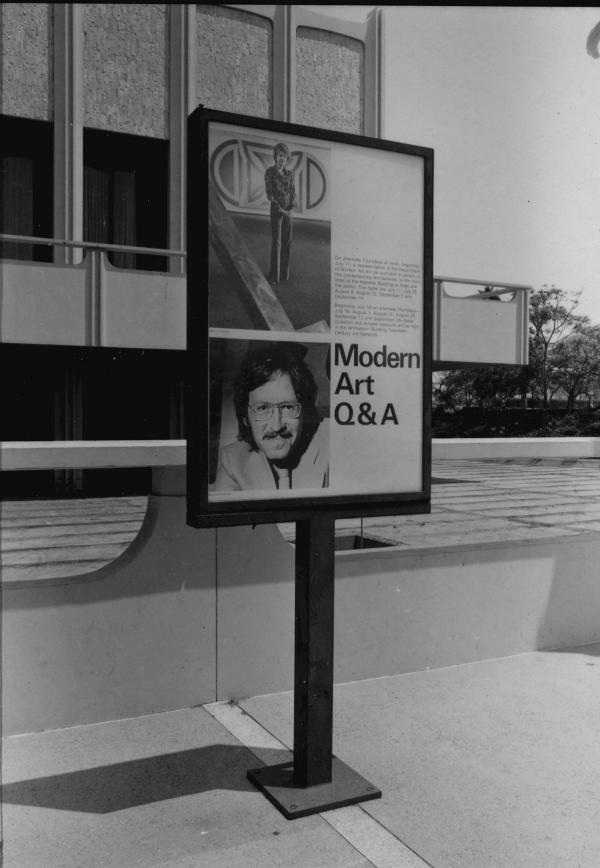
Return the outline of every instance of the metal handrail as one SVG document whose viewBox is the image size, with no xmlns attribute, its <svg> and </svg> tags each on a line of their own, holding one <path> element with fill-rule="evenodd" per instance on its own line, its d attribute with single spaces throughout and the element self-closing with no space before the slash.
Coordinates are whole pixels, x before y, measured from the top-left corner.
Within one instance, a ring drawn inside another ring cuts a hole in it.
<svg viewBox="0 0 600 868">
<path fill-rule="evenodd" d="M 144 254 L 162 256 L 172 256 L 184 259 L 187 257 L 187 251 L 105 243 L 51 238 L 0 233 L 0 242 L 11 242 L 50 246 L 58 246 L 111 252 Z M 495 287 L 493 291 L 488 297 L 493 297 L 518 291 L 533 291 L 531 286 L 520 284 L 514 284 L 490 280 L 484 280 L 468 278 L 459 278 L 444 276 L 434 276 L 433 280 L 435 284 L 452 283 L 464 285 L 489 286 Z M 481 298 L 481 293 L 471 296 L 463 296 L 463 298 Z"/>
<path fill-rule="evenodd" d="M 96 250 L 104 250 L 113 252 L 147 254 L 165 256 L 174 256 L 182 258 L 187 257 L 187 252 L 167 249 L 112 244 L 99 242 L 78 241 L 30 236 L 25 236 L 0 233 L 0 242 L 12 242 L 51 246 L 58 246 Z"/>
</svg>

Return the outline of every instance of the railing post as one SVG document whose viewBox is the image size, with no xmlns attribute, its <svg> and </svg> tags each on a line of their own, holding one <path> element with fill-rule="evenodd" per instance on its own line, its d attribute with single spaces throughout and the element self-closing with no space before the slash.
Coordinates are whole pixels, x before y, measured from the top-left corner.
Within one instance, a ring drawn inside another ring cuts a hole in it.
<svg viewBox="0 0 600 868">
<path fill-rule="evenodd" d="M 169 124 L 169 154 L 169 248 L 179 250 L 185 248 L 186 206 L 185 198 L 186 176 L 187 116 L 196 106 L 195 85 L 195 34 L 196 6 L 188 4 L 173 4 L 168 7 L 169 11 L 170 38 L 169 87 L 170 101 Z M 170 257 L 168 269 L 171 274 L 181 275 L 185 274 L 185 263 L 182 257 Z"/>
</svg>

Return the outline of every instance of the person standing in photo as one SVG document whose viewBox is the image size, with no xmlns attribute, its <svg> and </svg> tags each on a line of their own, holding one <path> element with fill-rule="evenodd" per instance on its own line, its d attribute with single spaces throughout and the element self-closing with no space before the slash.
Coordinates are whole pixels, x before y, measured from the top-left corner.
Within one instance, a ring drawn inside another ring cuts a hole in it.
<svg viewBox="0 0 600 868">
<path fill-rule="evenodd" d="M 265 192 L 270 205 L 271 243 L 270 268 L 268 277 L 269 283 L 276 284 L 289 279 L 289 273 L 293 228 L 293 219 L 291 213 L 296 204 L 296 198 L 294 174 L 287 167 L 290 156 L 288 147 L 283 143 L 277 143 L 273 150 L 274 165 L 267 168 L 265 172 Z"/>
</svg>

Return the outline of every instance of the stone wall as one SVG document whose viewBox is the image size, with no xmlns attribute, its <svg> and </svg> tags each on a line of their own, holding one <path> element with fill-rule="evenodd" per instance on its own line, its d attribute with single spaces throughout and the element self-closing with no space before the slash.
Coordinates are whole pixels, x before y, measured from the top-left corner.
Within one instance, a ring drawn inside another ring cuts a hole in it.
<svg viewBox="0 0 600 868">
<path fill-rule="evenodd" d="M 118 132 L 162 138 L 168 137 L 168 33 L 167 8 L 166 4 L 86 4 L 83 16 L 84 39 L 83 56 L 84 78 L 84 126 Z"/>
<path fill-rule="evenodd" d="M 86 127 L 166 139 L 169 133 L 169 13 L 168 4 L 87 4 L 82 7 L 83 121 Z M 219 5 L 196 4 L 193 104 L 261 117 L 273 117 L 274 96 L 284 85 L 284 70 L 274 69 L 274 25 L 268 16 L 272 7 L 265 7 L 265 15 Z M 364 131 L 365 45 L 358 39 L 311 27 L 297 27 L 291 74 L 291 87 L 295 84 L 296 122 L 354 133 Z M 3 46 L 1 92 L 3 113 L 37 119 L 52 119 L 52 4 L 5 3 L 0 6 Z"/>
<path fill-rule="evenodd" d="M 2 66 L 0 70 L 0 112 L 10 115 L 45 120 L 52 119 L 53 104 L 52 91 L 52 53 L 50 49 L 53 34 L 51 5 L 39 3 L 1 3 L 0 8 L 2 47 Z"/>
<path fill-rule="evenodd" d="M 358 134 L 363 133 L 364 69 L 364 46 L 360 41 L 344 36 L 308 27 L 301 27 L 297 29 L 296 50 L 297 77 L 296 82 L 296 119 L 298 123 L 313 125 Z"/>
<path fill-rule="evenodd" d="M 239 10 L 204 4 L 197 6 L 196 39 L 196 103 L 211 108 L 269 118 L 272 114 L 272 25 L 269 19 Z"/>
</svg>

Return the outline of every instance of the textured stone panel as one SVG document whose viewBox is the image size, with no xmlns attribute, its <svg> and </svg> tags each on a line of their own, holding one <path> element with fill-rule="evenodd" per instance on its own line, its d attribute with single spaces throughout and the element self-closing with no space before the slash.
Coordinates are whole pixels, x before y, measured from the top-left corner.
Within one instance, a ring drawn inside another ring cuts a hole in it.
<svg viewBox="0 0 600 868">
<path fill-rule="evenodd" d="M 297 73 L 296 96 L 296 121 L 300 123 L 359 134 L 363 132 L 364 70 L 364 47 L 362 42 L 348 37 L 312 28 L 301 27 L 297 29 L 296 50 Z"/>
<path fill-rule="evenodd" d="M 52 38 L 52 16 L 50 4 L 1 3 L 0 10 L 2 45 L 2 56 L 0 72 L 0 111 L 9 115 L 46 120 L 52 119 L 52 59 L 49 45 Z"/>
<path fill-rule="evenodd" d="M 206 107 L 263 117 L 270 117 L 272 113 L 272 26 L 270 20 L 244 11 L 203 4 L 197 6 L 196 104 L 202 104 Z"/>
<path fill-rule="evenodd" d="M 165 4 L 86 4 L 84 13 L 84 122 L 86 126 L 119 132 L 162 138 L 168 137 L 168 67 L 167 63 L 168 41 L 167 8 Z"/>
</svg>

